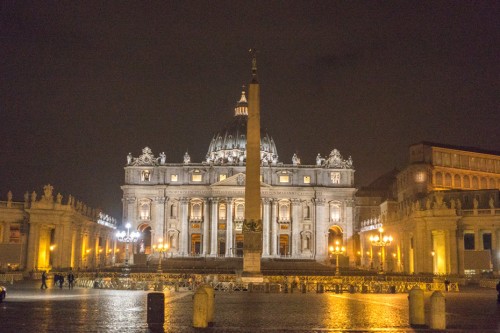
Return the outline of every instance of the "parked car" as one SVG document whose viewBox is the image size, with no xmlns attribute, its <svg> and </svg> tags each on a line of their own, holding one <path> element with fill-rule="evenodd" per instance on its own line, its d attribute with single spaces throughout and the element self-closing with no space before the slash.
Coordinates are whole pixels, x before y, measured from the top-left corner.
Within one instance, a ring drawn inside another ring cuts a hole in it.
<svg viewBox="0 0 500 333">
<path fill-rule="evenodd" d="M 4 298 L 5 300 L 7 290 L 4 286 L 0 286 L 0 303 L 3 302 Z"/>
</svg>

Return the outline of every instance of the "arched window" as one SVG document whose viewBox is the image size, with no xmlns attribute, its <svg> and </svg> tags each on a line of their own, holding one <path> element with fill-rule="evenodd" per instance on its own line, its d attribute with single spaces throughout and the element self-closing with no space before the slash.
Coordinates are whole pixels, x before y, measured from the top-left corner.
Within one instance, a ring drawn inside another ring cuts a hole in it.
<svg viewBox="0 0 500 333">
<path fill-rule="evenodd" d="M 201 203 L 197 202 L 196 202 L 192 204 L 191 214 L 191 218 L 196 220 L 201 219 L 202 215 L 202 207 Z"/>
<path fill-rule="evenodd" d="M 488 188 L 487 179 L 483 177 L 481 179 L 481 189 L 486 189 Z"/>
<path fill-rule="evenodd" d="M 284 203 L 279 205 L 279 221 L 284 221 L 282 222 L 290 221 L 290 207 L 288 203 Z"/>
<path fill-rule="evenodd" d="M 463 187 L 466 188 L 470 188 L 470 180 L 469 176 L 465 175 L 467 176 L 464 176 L 463 181 Z"/>
<path fill-rule="evenodd" d="M 448 173 L 446 173 L 445 176 L 445 186 L 448 187 L 452 187 L 452 178 L 450 174 Z"/>
<path fill-rule="evenodd" d="M 454 187 L 459 188 L 463 187 L 462 186 L 461 181 L 461 179 L 459 175 L 455 175 L 454 178 Z"/>
<path fill-rule="evenodd" d="M 472 188 L 474 189 L 478 189 L 479 187 L 479 182 L 477 177 L 475 176 L 473 176 L 472 181 Z"/>
<path fill-rule="evenodd" d="M 341 211 L 340 204 L 335 203 L 335 204 L 330 205 L 330 219 L 332 222 L 336 222 L 340 221 L 341 215 Z"/>
<path fill-rule="evenodd" d="M 226 205 L 227 204 L 223 203 L 219 205 L 219 219 L 222 220 L 226 220 Z"/>
<path fill-rule="evenodd" d="M 495 180 L 492 178 L 490 178 L 489 181 L 489 187 L 487 188 L 494 189 L 495 187 Z"/>
<path fill-rule="evenodd" d="M 304 218 L 306 219 L 310 219 L 310 207 L 306 205 L 304 208 Z"/>
<path fill-rule="evenodd" d="M 141 203 L 140 204 L 140 219 L 143 220 L 150 220 L 150 204 L 147 202 L 143 202 Z"/>
<path fill-rule="evenodd" d="M 151 172 L 148 170 L 143 170 L 141 174 L 141 180 L 144 181 L 148 181 L 149 183 L 151 176 Z"/>
<path fill-rule="evenodd" d="M 244 218 L 244 204 L 242 203 L 238 203 L 240 204 L 236 204 L 235 217 L 236 220 L 243 220 Z"/>
<path fill-rule="evenodd" d="M 441 172 L 437 172 L 436 175 L 436 184 L 437 186 L 442 185 L 443 185 L 443 177 Z"/>
<path fill-rule="evenodd" d="M 176 206 L 173 202 L 170 206 L 170 216 L 171 218 L 175 218 L 177 214 L 176 213 Z"/>
</svg>

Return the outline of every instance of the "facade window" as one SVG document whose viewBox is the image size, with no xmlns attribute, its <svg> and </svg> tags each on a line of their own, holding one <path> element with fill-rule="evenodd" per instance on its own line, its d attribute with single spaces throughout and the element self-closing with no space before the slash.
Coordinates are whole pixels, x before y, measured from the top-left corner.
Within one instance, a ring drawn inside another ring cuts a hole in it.
<svg viewBox="0 0 500 333">
<path fill-rule="evenodd" d="M 177 174 L 173 174 L 170 176 L 170 180 L 173 182 L 177 182 L 178 180 L 178 176 Z"/>
<path fill-rule="evenodd" d="M 150 218 L 150 207 L 149 203 L 141 203 L 140 206 L 140 219 L 143 220 L 149 220 Z"/>
<path fill-rule="evenodd" d="M 280 175 L 279 178 L 279 182 L 282 183 L 289 183 L 289 175 Z"/>
<path fill-rule="evenodd" d="M 491 233 L 484 233 L 483 236 L 483 249 L 486 250 L 491 250 L 492 248 L 492 237 Z"/>
<path fill-rule="evenodd" d="M 485 178 L 481 178 L 481 189 L 487 189 L 488 187 L 487 183 L 487 179 Z"/>
<path fill-rule="evenodd" d="M 243 220 L 244 218 L 244 204 L 241 203 L 236 205 L 235 216 L 236 219 L 239 220 Z"/>
<path fill-rule="evenodd" d="M 281 204 L 279 207 L 279 221 L 290 221 L 290 208 L 288 204 Z"/>
<path fill-rule="evenodd" d="M 465 175 L 467 176 L 464 176 L 463 181 L 463 187 L 466 188 L 470 188 L 470 180 L 469 176 Z"/>
<path fill-rule="evenodd" d="M 306 219 L 310 219 L 310 208 L 309 206 L 305 206 L 304 209 L 304 218 Z"/>
<path fill-rule="evenodd" d="M 149 182 L 151 178 L 151 172 L 148 170 L 143 170 L 141 174 L 141 180 L 143 181 L 147 181 Z"/>
<path fill-rule="evenodd" d="M 21 237 L 20 226 L 18 225 L 11 225 L 10 228 L 9 242 L 12 243 L 20 243 L 21 241 Z"/>
<path fill-rule="evenodd" d="M 426 178 L 426 173 L 422 171 L 420 171 L 415 174 L 415 182 L 420 183 L 425 182 Z"/>
<path fill-rule="evenodd" d="M 459 175 L 455 175 L 454 178 L 454 187 L 459 188 L 463 187 L 462 186 L 461 181 L 461 179 Z"/>
<path fill-rule="evenodd" d="M 473 250 L 475 249 L 474 238 L 474 234 L 472 233 L 465 233 L 464 236 L 464 249 L 467 250 Z"/>
<path fill-rule="evenodd" d="M 436 185 L 443 185 L 443 178 L 442 173 L 438 172 L 436 174 Z"/>
<path fill-rule="evenodd" d="M 193 203 L 191 207 L 191 219 L 197 220 L 201 220 L 202 214 L 202 207 L 201 203 Z"/>
<path fill-rule="evenodd" d="M 192 174 L 191 180 L 194 182 L 201 182 L 202 180 L 202 175 L 200 174 Z"/>
<path fill-rule="evenodd" d="M 340 179 L 341 177 L 340 172 L 331 172 L 330 177 L 331 175 L 331 180 L 333 184 L 340 184 Z"/>
<path fill-rule="evenodd" d="M 451 175 L 447 173 L 446 175 L 445 173 L 445 184 L 443 184 L 447 187 L 452 187 L 452 179 Z"/>
<path fill-rule="evenodd" d="M 479 185 L 478 178 L 474 176 L 472 179 L 472 188 L 475 189 L 479 189 Z"/>
<path fill-rule="evenodd" d="M 222 181 L 226 179 L 227 177 L 227 175 L 225 174 L 220 174 L 219 177 L 219 181 Z"/>
<path fill-rule="evenodd" d="M 330 206 L 330 215 L 331 221 L 336 222 L 340 221 L 341 212 L 340 207 L 338 204 L 335 204 Z"/>
<path fill-rule="evenodd" d="M 226 220 L 226 204 L 220 204 L 219 207 L 219 219 L 222 220 Z"/>
<path fill-rule="evenodd" d="M 311 177 L 309 176 L 304 176 L 303 180 L 304 184 L 310 184 L 311 182 Z"/>
<path fill-rule="evenodd" d="M 171 204 L 170 207 L 170 216 L 171 218 L 175 218 L 176 216 L 176 206 L 175 204 Z"/>
</svg>

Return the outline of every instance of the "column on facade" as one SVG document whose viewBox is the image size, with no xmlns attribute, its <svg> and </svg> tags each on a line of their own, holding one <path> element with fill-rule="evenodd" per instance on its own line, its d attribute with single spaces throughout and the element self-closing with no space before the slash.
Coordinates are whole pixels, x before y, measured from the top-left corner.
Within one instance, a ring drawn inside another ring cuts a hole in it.
<svg viewBox="0 0 500 333">
<path fill-rule="evenodd" d="M 291 199 L 292 209 L 292 221 L 291 225 L 292 227 L 292 231 L 291 235 L 292 239 L 291 245 L 292 245 L 291 253 L 294 258 L 300 255 L 302 251 L 301 250 L 300 225 L 301 221 L 300 214 L 300 199 Z"/>
<path fill-rule="evenodd" d="M 491 233 L 491 240 L 492 248 L 491 250 L 493 254 L 492 259 L 493 271 L 494 273 L 498 273 L 500 269 L 500 264 L 499 262 L 500 260 L 498 256 L 499 246 L 498 242 L 499 240 L 498 234 L 499 230 L 495 229 L 493 229 Z"/>
<path fill-rule="evenodd" d="M 180 218 L 181 226 L 181 230 L 179 236 L 179 250 L 180 254 L 185 255 L 189 254 L 188 249 L 189 229 L 188 210 L 189 198 L 181 198 L 180 201 L 181 207 Z"/>
<path fill-rule="evenodd" d="M 55 246 L 50 254 L 52 261 L 52 267 L 59 268 L 63 267 L 63 255 L 67 254 L 67 251 L 64 240 L 64 230 L 66 226 L 63 224 L 56 224 L 54 230 L 54 244 L 49 244 Z"/>
<path fill-rule="evenodd" d="M 211 230 L 210 249 L 211 247 L 210 254 L 212 256 L 217 256 L 217 244 L 218 216 L 218 205 L 219 199 L 217 198 L 212 198 L 211 201 Z"/>
<path fill-rule="evenodd" d="M 224 254 L 228 257 L 232 257 L 234 255 L 233 248 L 233 243 L 234 245 L 233 238 L 233 205 L 232 198 L 227 198 L 226 222 L 226 254 Z"/>
<path fill-rule="evenodd" d="M 272 199 L 271 216 L 271 232 L 272 230 L 271 237 L 271 256 L 276 258 L 277 254 L 277 246 L 278 230 L 277 215 L 278 205 L 278 201 L 275 197 L 275 199 Z"/>
<path fill-rule="evenodd" d="M 210 240 L 209 231 L 209 225 L 210 221 L 209 216 L 209 200 L 210 199 L 206 198 L 203 201 L 203 236 L 202 255 L 206 256 L 209 252 L 209 238 Z"/>
<path fill-rule="evenodd" d="M 478 227 L 474 227 L 473 229 L 474 233 L 474 250 L 477 251 L 481 249 L 481 236 L 480 231 Z"/>
<path fill-rule="evenodd" d="M 356 249 L 356 245 L 353 238 L 354 232 L 354 217 L 353 219 L 354 214 L 353 209 L 354 211 L 354 200 L 350 199 L 345 200 L 344 211 L 344 239 L 346 239 L 346 254 L 348 257 L 350 266 L 354 267 L 356 264 L 356 255 L 357 257 Z"/>
<path fill-rule="evenodd" d="M 155 201 L 155 216 L 151 216 L 151 221 L 154 221 L 154 225 L 151 225 L 151 246 L 157 242 L 161 238 L 165 242 L 169 242 L 166 238 L 166 231 L 165 226 L 167 205 L 168 199 L 167 197 L 158 197 Z"/>
<path fill-rule="evenodd" d="M 262 256 L 265 257 L 269 257 L 270 239 L 270 218 L 269 214 L 270 206 L 270 199 L 268 198 L 263 198 L 263 249 Z"/>
<path fill-rule="evenodd" d="M 448 265 L 449 269 L 448 270 L 450 274 L 458 274 L 458 256 L 457 252 L 458 250 L 457 243 L 456 230 L 447 230 L 446 232 L 448 240 L 448 249 L 449 253 L 448 258 L 449 260 Z"/>
<path fill-rule="evenodd" d="M 457 242 L 457 249 L 458 247 L 457 254 L 457 261 L 458 273 L 459 275 L 463 275 L 465 270 L 464 265 L 464 253 L 465 249 L 464 242 L 464 234 L 463 230 L 459 229 L 457 232 L 456 236 Z"/>
<path fill-rule="evenodd" d="M 315 234 L 315 249 L 316 259 L 326 259 L 328 255 L 327 248 L 327 243 L 328 231 L 324 221 L 325 217 L 325 199 L 315 199 L 315 218 L 314 222 Z"/>
</svg>

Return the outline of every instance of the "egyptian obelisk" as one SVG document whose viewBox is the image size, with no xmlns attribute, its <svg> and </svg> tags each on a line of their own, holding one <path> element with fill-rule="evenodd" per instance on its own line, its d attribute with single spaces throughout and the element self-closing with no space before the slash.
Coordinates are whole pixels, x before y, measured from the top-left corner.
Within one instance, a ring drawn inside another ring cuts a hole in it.
<svg viewBox="0 0 500 333">
<path fill-rule="evenodd" d="M 257 77 L 257 69 L 256 50 L 251 49 L 252 57 L 252 80 L 249 86 L 247 133 L 246 158 L 245 200 L 245 219 L 243 225 L 243 236 L 244 240 L 243 259 L 243 277 L 256 277 L 261 276 L 262 231 L 262 223 L 260 211 L 261 200 L 260 189 L 260 89 Z"/>
</svg>

